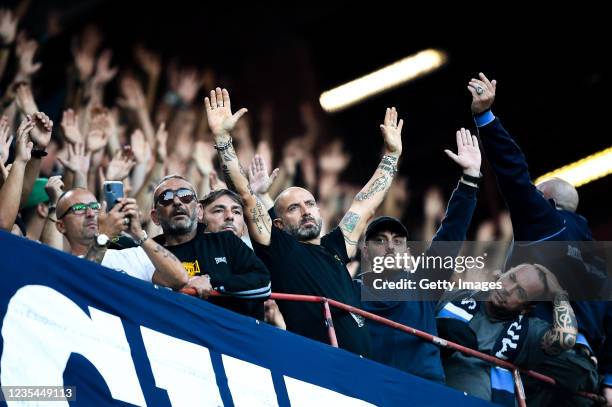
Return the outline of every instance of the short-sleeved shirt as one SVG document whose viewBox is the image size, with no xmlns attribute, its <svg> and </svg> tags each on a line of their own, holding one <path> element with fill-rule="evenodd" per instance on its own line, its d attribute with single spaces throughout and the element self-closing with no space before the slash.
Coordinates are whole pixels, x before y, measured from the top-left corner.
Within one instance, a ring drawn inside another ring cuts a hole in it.
<svg viewBox="0 0 612 407">
<path fill-rule="evenodd" d="M 443 364 L 446 377 L 446 384 L 456 389 L 486 400 L 491 400 L 490 364 L 478 358 L 466 356 L 459 352 L 454 352 L 451 356 L 443 360 Z M 544 335 L 550 328 L 550 324 L 538 318 L 530 317 L 528 323 L 527 335 L 513 363 L 526 368 L 533 368 L 543 361 L 546 355 L 541 346 L 541 342 Z M 500 336 L 508 320 L 501 320 L 489 315 L 486 311 L 486 303 L 482 302 L 480 307 L 468 324 L 476 336 L 478 344 L 478 351 L 490 354 L 497 340 Z M 444 303 L 440 304 L 439 309 L 448 302 L 474 296 L 474 292 L 467 290 L 459 290 L 444 298 Z"/>
<path fill-rule="evenodd" d="M 323 296 L 357 307 L 361 306 L 358 291 L 346 268 L 349 260 L 342 232 L 338 226 L 328 234 L 322 237 L 320 245 L 301 242 L 277 227 L 272 227 L 270 245 L 266 246 L 253 241 L 253 247 L 255 252 L 268 268 L 271 274 L 272 288 L 274 292 L 308 295 Z M 278 305 L 284 318 L 288 330 L 325 343 L 329 343 L 328 331 L 323 318 L 322 306 L 317 303 L 308 303 L 288 301 L 278 301 Z M 339 347 L 364 356 L 369 356 L 370 340 L 365 320 L 359 316 L 332 308 L 332 316 Z"/>
<path fill-rule="evenodd" d="M 121 250 L 116 250 L 110 249 L 106 250 L 104 257 L 101 264 L 106 267 L 116 270 L 124 272 L 129 275 L 145 281 L 152 282 L 152 277 L 155 271 L 155 267 L 145 252 L 141 247 L 135 247 Z"/>
</svg>

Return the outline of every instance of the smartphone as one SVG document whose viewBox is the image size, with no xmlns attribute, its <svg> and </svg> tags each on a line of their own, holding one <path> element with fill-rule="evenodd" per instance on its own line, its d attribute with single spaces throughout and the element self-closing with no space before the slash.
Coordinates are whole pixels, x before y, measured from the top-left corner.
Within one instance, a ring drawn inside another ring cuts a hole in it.
<svg viewBox="0 0 612 407">
<path fill-rule="evenodd" d="M 104 197 L 107 205 L 107 211 L 110 211 L 118 201 L 118 199 L 124 197 L 123 183 L 120 181 L 105 181 L 103 184 Z"/>
</svg>

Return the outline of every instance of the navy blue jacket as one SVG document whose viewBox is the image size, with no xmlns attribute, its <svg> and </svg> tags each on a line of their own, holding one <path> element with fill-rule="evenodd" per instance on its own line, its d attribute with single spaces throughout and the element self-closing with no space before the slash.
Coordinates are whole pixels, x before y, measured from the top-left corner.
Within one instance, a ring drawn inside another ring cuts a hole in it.
<svg viewBox="0 0 612 407">
<path fill-rule="evenodd" d="M 592 235 L 585 217 L 569 211 L 557 209 L 552 201 L 547 201 L 531 181 L 525 156 L 513 138 L 502 125 L 499 119 L 495 119 L 478 129 L 484 152 L 495 173 L 499 187 L 509 209 L 516 242 L 527 242 L 531 245 L 548 241 L 592 241 Z M 604 327 L 604 319 L 608 303 L 601 301 L 573 301 L 572 305 L 578 321 L 579 330 L 586 338 L 591 346 L 604 359 L 608 360 L 601 352 L 606 327 L 610 331 L 612 326 Z M 520 248 L 517 243 L 507 265 L 512 266 L 519 262 L 518 252 Z M 551 321 L 550 309 L 539 308 L 536 312 L 538 317 Z M 559 262 L 552 270 L 556 275 L 559 271 Z M 490 111 L 481 114 L 493 117 Z"/>
<path fill-rule="evenodd" d="M 444 373 L 440 357 L 440 350 L 436 345 L 400 331 L 381 324 L 372 323 L 368 324 L 372 345 L 371 358 L 379 362 L 427 379 L 444 383 Z M 444 241 L 461 242 L 466 239 L 466 235 L 476 204 L 477 189 L 460 182 L 450 198 L 445 216 L 426 255 L 433 255 L 436 241 Z M 437 302 L 433 301 L 362 301 L 362 306 L 365 310 L 394 321 L 437 336 L 435 309 Z M 455 256 L 459 253 L 444 253 L 444 255 Z M 438 278 L 448 278 L 449 276 L 439 275 Z M 457 251 L 461 248 L 458 244 Z"/>
</svg>

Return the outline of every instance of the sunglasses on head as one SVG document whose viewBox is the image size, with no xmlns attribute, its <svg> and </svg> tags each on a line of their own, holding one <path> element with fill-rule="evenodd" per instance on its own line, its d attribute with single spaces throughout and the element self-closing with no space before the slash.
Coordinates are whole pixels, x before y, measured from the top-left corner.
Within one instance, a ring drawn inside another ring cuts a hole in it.
<svg viewBox="0 0 612 407">
<path fill-rule="evenodd" d="M 170 190 L 170 189 L 162 191 L 158 196 L 155 203 L 163 206 L 167 206 L 173 203 L 175 195 L 183 204 L 188 204 L 195 200 L 196 196 L 195 192 L 188 188 L 180 188 L 176 190 Z"/>
<path fill-rule="evenodd" d="M 58 217 L 58 220 L 63 218 L 70 213 L 72 213 L 76 215 L 80 215 L 85 214 L 88 208 L 98 213 L 101 207 L 100 203 L 94 201 L 87 204 L 83 203 L 77 203 L 68 208 L 64 214 Z"/>
</svg>

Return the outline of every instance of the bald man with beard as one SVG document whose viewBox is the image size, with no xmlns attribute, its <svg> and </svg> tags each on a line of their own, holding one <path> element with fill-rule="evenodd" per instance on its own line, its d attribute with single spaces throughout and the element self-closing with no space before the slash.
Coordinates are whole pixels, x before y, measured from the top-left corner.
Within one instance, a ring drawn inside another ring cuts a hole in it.
<svg viewBox="0 0 612 407">
<path fill-rule="evenodd" d="M 236 114 L 232 113 L 229 95 L 226 89 L 216 88 L 205 101 L 208 122 L 215 139 L 215 147 L 219 152 L 222 170 L 229 187 L 238 193 L 244 202 L 248 229 L 255 252 L 269 268 L 274 291 L 328 297 L 355 306 L 361 306 L 358 291 L 346 267 L 349 260 L 356 252 L 358 239 L 365 229 L 367 223 L 383 200 L 397 171 L 397 166 L 402 150 L 401 132 L 403 124 L 394 108 L 387 109 L 383 123 L 380 127 L 385 147 L 385 152 L 378 167 L 369 181 L 354 199 L 348 211 L 338 226 L 322 237 L 322 218 L 315 198 L 308 190 L 296 187 L 288 188 L 277 197 L 274 207 L 277 216 L 274 220 L 249 186 L 248 179 L 237 158 L 232 142 L 231 134 L 238 120 L 247 110 L 241 108 Z M 320 304 L 284 301 L 279 304 L 288 330 L 322 342 L 329 343 L 328 330 L 322 315 Z M 360 355 L 369 356 L 371 346 L 368 330 L 364 319 L 348 312 L 333 310 L 332 317 L 339 347 Z"/>
</svg>

